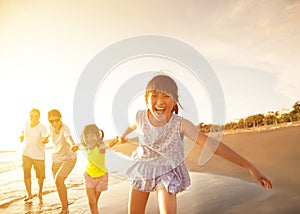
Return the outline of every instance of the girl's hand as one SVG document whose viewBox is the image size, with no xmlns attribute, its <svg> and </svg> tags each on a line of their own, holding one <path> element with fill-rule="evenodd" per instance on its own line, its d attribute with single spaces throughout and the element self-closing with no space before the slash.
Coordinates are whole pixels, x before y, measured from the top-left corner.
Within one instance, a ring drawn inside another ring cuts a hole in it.
<svg viewBox="0 0 300 214">
<path fill-rule="evenodd" d="M 79 146 L 78 145 L 74 145 L 71 147 L 71 151 L 74 152 L 78 151 L 79 150 Z"/>
<path fill-rule="evenodd" d="M 121 136 L 120 136 L 118 137 L 117 137 L 120 144 L 124 143 L 128 140 L 127 139 Z"/>
<path fill-rule="evenodd" d="M 104 154 L 106 149 L 107 149 L 107 147 L 105 143 L 101 143 L 98 148 L 98 152 L 102 154 Z"/>
<path fill-rule="evenodd" d="M 259 184 L 261 187 L 266 188 L 272 189 L 272 184 L 270 180 L 263 175 L 262 175 L 260 171 L 254 167 L 250 169 L 249 172 L 252 176 Z"/>
</svg>

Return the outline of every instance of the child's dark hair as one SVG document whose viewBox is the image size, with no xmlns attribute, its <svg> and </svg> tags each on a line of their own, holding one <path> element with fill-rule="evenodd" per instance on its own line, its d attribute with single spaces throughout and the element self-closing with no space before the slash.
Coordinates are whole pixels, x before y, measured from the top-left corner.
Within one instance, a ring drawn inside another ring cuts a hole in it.
<svg viewBox="0 0 300 214">
<path fill-rule="evenodd" d="M 172 112 L 176 112 L 174 113 L 178 114 L 178 103 L 180 107 L 181 106 L 179 102 L 178 89 L 178 87 L 175 81 L 170 77 L 166 75 L 162 74 L 154 77 L 149 81 L 146 87 L 145 98 L 146 99 L 148 98 L 149 94 L 150 93 L 154 91 L 159 91 L 164 93 L 169 94 L 176 103 L 174 107 L 173 108 Z"/>
</svg>

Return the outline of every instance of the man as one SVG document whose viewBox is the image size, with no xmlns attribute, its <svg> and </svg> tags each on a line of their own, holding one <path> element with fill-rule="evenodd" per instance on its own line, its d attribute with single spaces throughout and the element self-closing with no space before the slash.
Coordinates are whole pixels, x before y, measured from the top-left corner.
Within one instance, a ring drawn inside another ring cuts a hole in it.
<svg viewBox="0 0 300 214">
<path fill-rule="evenodd" d="M 24 200 L 25 201 L 32 200 L 33 196 L 31 189 L 31 171 L 33 165 L 36 173 L 36 176 L 38 180 L 39 190 L 38 196 L 41 201 L 42 199 L 42 193 L 43 185 L 45 177 L 45 145 L 48 141 L 48 134 L 47 130 L 45 126 L 39 122 L 40 116 L 40 111 L 33 108 L 30 112 L 30 121 L 25 123 L 20 140 L 22 142 L 25 140 L 22 157 L 22 164 L 24 175 L 24 181 L 27 193 L 27 195 Z"/>
</svg>

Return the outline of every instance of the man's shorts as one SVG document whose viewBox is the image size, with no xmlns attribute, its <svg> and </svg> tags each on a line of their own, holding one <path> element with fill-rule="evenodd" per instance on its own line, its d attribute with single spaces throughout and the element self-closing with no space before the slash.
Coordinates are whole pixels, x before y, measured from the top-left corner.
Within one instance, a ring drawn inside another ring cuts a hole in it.
<svg viewBox="0 0 300 214">
<path fill-rule="evenodd" d="M 36 178 L 41 179 L 45 179 L 45 160 L 41 160 L 33 159 L 27 156 L 23 155 L 22 158 L 22 164 L 24 175 L 24 179 L 30 179 L 31 177 L 31 171 L 33 165 L 36 173 Z"/>
</svg>

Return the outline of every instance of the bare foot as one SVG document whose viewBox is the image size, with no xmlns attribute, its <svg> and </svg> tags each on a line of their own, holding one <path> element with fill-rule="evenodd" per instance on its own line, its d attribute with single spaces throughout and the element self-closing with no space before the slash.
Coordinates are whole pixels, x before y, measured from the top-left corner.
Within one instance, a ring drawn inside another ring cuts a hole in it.
<svg viewBox="0 0 300 214">
<path fill-rule="evenodd" d="M 24 201 L 26 202 L 27 201 L 32 199 L 34 197 L 31 195 L 27 195 L 29 196 L 25 197 Z"/>
<path fill-rule="evenodd" d="M 38 193 L 38 196 L 39 200 L 42 200 L 42 193 Z"/>
<path fill-rule="evenodd" d="M 68 214 L 69 212 L 69 210 L 67 209 L 62 209 L 60 213 L 58 214 Z"/>
</svg>

